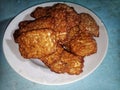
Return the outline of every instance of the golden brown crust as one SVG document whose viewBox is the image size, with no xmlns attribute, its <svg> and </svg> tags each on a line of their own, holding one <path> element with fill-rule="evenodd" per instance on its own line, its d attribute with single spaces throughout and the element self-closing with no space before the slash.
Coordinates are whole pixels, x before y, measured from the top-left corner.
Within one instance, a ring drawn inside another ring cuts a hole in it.
<svg viewBox="0 0 120 90">
<path fill-rule="evenodd" d="M 53 29 L 54 27 L 54 18 L 50 17 L 44 17 L 37 19 L 26 25 L 24 28 L 20 29 L 20 31 L 21 33 L 26 31 L 35 29 L 48 28 Z"/>
<path fill-rule="evenodd" d="M 79 16 L 80 14 L 81 22 L 79 26 L 81 31 L 85 32 L 86 31 L 96 37 L 100 36 L 99 35 L 99 27 L 96 22 L 92 17 L 92 16 L 86 13 L 80 13 Z"/>
<path fill-rule="evenodd" d="M 65 38 L 66 38 L 66 34 L 67 30 L 77 25 L 79 25 L 80 19 L 79 20 L 79 15 L 77 13 L 74 9 L 74 8 L 62 3 L 59 3 L 52 6 L 48 7 L 39 7 L 34 10 L 31 15 L 31 16 L 35 18 L 39 18 L 45 16 L 50 16 L 54 18 L 55 20 L 55 29 L 54 29 L 57 33 L 58 38 L 59 42 L 62 42 L 60 43 L 64 42 Z"/>
<path fill-rule="evenodd" d="M 57 61 L 59 61 L 62 53 L 64 49 L 63 49 L 61 45 L 57 45 L 56 50 L 55 52 L 49 55 L 45 56 L 41 58 L 40 58 L 44 64 L 48 66 L 48 67 L 52 66 L 50 65 Z"/>
<path fill-rule="evenodd" d="M 67 28 L 66 15 L 66 11 L 62 8 L 55 8 L 57 7 L 53 8 L 53 10 L 51 12 L 51 16 L 54 17 L 55 21 L 55 26 L 54 30 L 57 34 L 57 37 L 59 38 L 57 38 L 59 42 L 61 42 L 65 40 L 67 32 Z"/>
<path fill-rule="evenodd" d="M 80 17 L 79 16 L 75 11 L 74 9 L 68 12 L 67 13 L 67 23 L 68 27 L 66 28 L 70 29 L 75 26 L 78 25 L 79 25 L 80 21 Z M 72 9 L 72 8 L 71 7 L 71 9 Z"/>
<path fill-rule="evenodd" d="M 33 21 L 31 20 L 24 20 L 26 21 L 21 21 L 18 26 L 19 26 L 20 29 L 24 27 L 31 22 Z"/>
<path fill-rule="evenodd" d="M 55 53 L 56 48 L 56 44 L 54 32 L 52 30 L 48 29 L 39 29 L 37 30 L 32 30 L 28 32 L 22 33 L 18 38 L 19 48 L 21 55 L 25 58 L 29 58 L 27 59 L 32 58 L 40 58 L 47 55 L 52 54 L 54 51 Z"/>
<path fill-rule="evenodd" d="M 78 25 L 73 27 L 67 31 L 67 35 L 66 39 L 63 44 L 63 48 L 68 51 L 71 52 L 70 47 L 70 42 L 72 39 L 76 39 L 74 38 L 80 34 L 80 30 Z"/>
<path fill-rule="evenodd" d="M 81 73 L 82 71 L 83 65 L 84 67 L 83 63 L 84 61 L 82 57 L 79 57 L 72 54 L 64 50 L 62 53 L 60 60 L 57 61 L 53 63 L 50 67 L 51 70 L 58 73 L 67 73 L 72 74 L 70 75 L 76 74 L 76 75 Z"/>
<path fill-rule="evenodd" d="M 75 39 L 75 37 L 79 35 L 81 31 L 80 30 L 78 25 L 76 26 L 75 26 L 68 30 L 67 35 L 67 41 L 72 41 L 70 40 Z"/>
<path fill-rule="evenodd" d="M 70 28 L 75 26 L 79 24 L 80 18 L 79 20 L 79 15 L 77 13 L 74 9 L 74 8 L 67 5 L 66 4 L 58 3 L 57 5 L 56 3 L 53 7 L 54 10 L 54 8 L 59 11 L 60 11 L 60 10 L 64 12 L 62 13 L 66 16 L 64 16 L 66 19 L 67 25 L 67 29 L 71 29 Z"/>
<path fill-rule="evenodd" d="M 95 39 L 93 38 L 92 37 L 90 34 L 82 33 L 82 34 L 78 36 L 73 40 L 70 42 L 70 46 L 71 52 L 75 53 L 76 55 L 83 56 L 87 56 L 93 54 L 97 52 L 97 45 Z"/>
<path fill-rule="evenodd" d="M 17 39 L 21 33 L 20 34 L 20 29 L 24 28 L 25 26 L 31 22 L 33 21 L 31 20 L 24 20 L 26 21 L 21 21 L 18 26 L 19 26 L 19 29 L 15 30 L 14 34 L 13 32 L 14 41 L 17 43 Z"/>
<path fill-rule="evenodd" d="M 38 7 L 30 14 L 33 18 L 37 18 L 36 19 L 41 17 L 48 16 L 49 16 L 49 15 L 48 11 L 52 8 L 50 7 Z"/>
<path fill-rule="evenodd" d="M 49 28 L 49 29 L 53 29 L 54 28 L 54 19 L 52 17 L 43 17 L 43 18 L 40 18 L 29 22 L 22 23 L 22 26 L 23 28 L 21 28 L 14 32 L 14 35 L 13 34 L 16 43 L 17 42 L 17 39 L 20 36 L 20 34 L 30 30 L 29 31 L 34 29 Z M 23 27 L 23 24 L 26 24 L 24 27 Z M 19 26 L 21 26 L 21 24 Z M 27 23 L 27 24 L 26 23 Z"/>
</svg>

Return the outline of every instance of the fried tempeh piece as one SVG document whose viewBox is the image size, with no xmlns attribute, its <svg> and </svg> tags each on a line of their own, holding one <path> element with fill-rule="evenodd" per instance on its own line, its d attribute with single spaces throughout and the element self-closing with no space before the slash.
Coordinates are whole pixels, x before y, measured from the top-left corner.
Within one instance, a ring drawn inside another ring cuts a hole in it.
<svg viewBox="0 0 120 90">
<path fill-rule="evenodd" d="M 100 36 L 99 35 L 99 27 L 96 22 L 91 15 L 90 15 L 86 13 L 81 13 L 79 14 L 80 16 L 81 21 L 79 25 L 81 31 L 83 32 L 87 32 L 96 37 Z"/>
<path fill-rule="evenodd" d="M 71 52 L 72 52 L 77 55 L 80 56 L 87 56 L 93 54 L 97 52 L 97 45 L 95 40 L 90 34 L 86 33 L 80 33 L 82 34 L 78 36 L 73 40 L 71 40 L 70 44 L 70 48 Z"/>
<path fill-rule="evenodd" d="M 72 74 L 70 75 L 76 74 L 76 75 L 81 73 L 83 70 L 82 71 L 84 64 L 83 66 L 84 59 L 83 61 L 83 57 L 81 57 L 75 56 L 75 55 L 68 52 L 64 50 L 62 53 L 60 60 L 57 61 L 52 64 L 51 63 L 50 69 L 55 72 L 58 73 L 67 73 Z"/>
<path fill-rule="evenodd" d="M 25 58 L 29 58 L 27 59 L 34 58 L 40 58 L 45 56 L 51 54 L 56 51 L 56 38 L 54 32 L 50 29 L 36 29 L 38 30 L 33 30 L 23 33 L 18 37 L 19 48 L 21 55 Z"/>
<path fill-rule="evenodd" d="M 49 67 L 52 65 L 50 64 L 54 64 L 53 63 L 60 60 L 61 56 L 62 53 L 64 49 L 63 49 L 61 45 L 58 44 L 56 48 L 56 51 L 53 53 L 47 56 L 45 56 L 41 58 L 40 58 L 43 63 Z"/>
<path fill-rule="evenodd" d="M 19 37 L 21 33 L 31 30 L 36 29 L 47 28 L 54 29 L 54 19 L 51 17 L 44 17 L 42 18 L 41 18 L 34 20 L 33 21 L 29 23 L 25 26 L 23 28 L 19 29 L 16 31 L 15 30 L 13 37 L 14 35 L 15 42 L 17 42 L 17 37 Z"/>
</svg>

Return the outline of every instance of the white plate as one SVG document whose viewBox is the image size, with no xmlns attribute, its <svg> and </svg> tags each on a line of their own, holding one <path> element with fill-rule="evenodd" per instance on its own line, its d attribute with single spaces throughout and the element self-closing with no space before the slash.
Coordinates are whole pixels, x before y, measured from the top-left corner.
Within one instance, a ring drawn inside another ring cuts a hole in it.
<svg viewBox="0 0 120 90">
<path fill-rule="evenodd" d="M 29 16 L 30 14 L 36 7 L 41 6 L 50 6 L 59 2 L 48 2 L 50 3 L 45 3 L 31 7 L 26 10 L 22 12 L 14 18 L 8 26 L 5 33 L 3 40 L 3 50 L 6 58 L 11 67 L 18 73 L 25 78 L 34 82 L 47 85 L 59 85 L 71 83 L 78 80 L 82 79 L 87 76 L 95 70 L 100 64 L 105 56 L 108 46 L 108 36 L 104 25 L 101 21 L 94 13 L 87 9 L 79 5 L 71 3 L 62 2 L 60 3 L 65 3 L 69 5 L 70 6 L 74 7 L 74 8 L 78 13 L 85 12 L 90 14 L 96 21 L 100 28 L 100 34 L 99 38 L 95 38 L 97 42 L 98 48 L 98 49 L 97 53 L 92 55 L 85 58 L 85 61 L 83 71 L 80 75 L 75 75 L 61 74 L 57 74 L 53 72 L 52 72 L 42 64 L 43 63 L 37 60 L 27 60 L 23 58 L 20 54 L 18 49 L 18 45 L 14 42 L 13 37 L 13 33 L 18 27 L 18 23 L 23 20 L 27 20 L 34 19 Z"/>
</svg>

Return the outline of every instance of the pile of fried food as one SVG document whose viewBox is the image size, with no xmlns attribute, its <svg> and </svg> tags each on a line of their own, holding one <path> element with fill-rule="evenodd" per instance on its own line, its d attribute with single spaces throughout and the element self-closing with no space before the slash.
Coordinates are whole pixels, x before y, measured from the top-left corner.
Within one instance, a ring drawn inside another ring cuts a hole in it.
<svg viewBox="0 0 120 90">
<path fill-rule="evenodd" d="M 96 22 L 89 14 L 85 13 L 77 13 L 74 9 L 74 8 L 62 3 L 57 3 L 52 6 L 42 7 L 37 7 L 30 15 L 35 19 L 33 20 L 26 20 L 19 23 L 19 29 L 15 30 L 14 34 L 13 34 L 15 42 L 19 44 L 19 50 L 22 56 L 27 59 L 36 58 L 34 59 L 39 59 L 52 71 L 58 73 L 67 73 L 71 75 L 76 75 L 80 74 L 83 70 L 84 62 L 84 57 L 93 54 L 97 52 L 97 45 L 96 41 L 93 37 L 99 37 L 99 27 Z"/>
</svg>

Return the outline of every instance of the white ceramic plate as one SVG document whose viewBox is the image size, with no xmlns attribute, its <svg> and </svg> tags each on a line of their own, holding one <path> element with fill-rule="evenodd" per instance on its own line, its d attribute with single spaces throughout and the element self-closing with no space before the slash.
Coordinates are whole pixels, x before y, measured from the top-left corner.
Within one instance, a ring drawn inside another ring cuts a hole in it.
<svg viewBox="0 0 120 90">
<path fill-rule="evenodd" d="M 60 3 L 65 3 L 69 5 L 70 6 L 74 7 L 74 8 L 78 13 L 85 12 L 90 14 L 96 21 L 100 28 L 100 34 L 99 38 L 95 38 L 97 42 L 98 48 L 98 49 L 97 53 L 92 55 L 85 58 L 85 61 L 83 71 L 80 75 L 75 75 L 61 74 L 57 74 L 53 72 L 52 72 L 47 68 L 45 67 L 43 63 L 37 60 L 27 60 L 23 58 L 20 54 L 18 49 L 18 45 L 14 42 L 13 36 L 13 32 L 18 28 L 18 24 L 20 21 L 34 19 L 30 17 L 30 14 L 36 7 L 41 6 L 50 6 L 58 2 L 48 2 L 50 3 L 45 3 L 31 7 L 26 10 L 22 12 L 14 18 L 8 26 L 5 33 L 3 40 L 3 50 L 6 58 L 11 67 L 18 73 L 25 78 L 34 82 L 47 85 L 59 85 L 71 83 L 78 80 L 82 79 L 87 76 L 95 70 L 100 64 L 105 56 L 108 46 L 108 36 L 104 25 L 101 21 L 94 13 L 87 9 L 81 6 L 76 4 L 63 2 L 59 2 Z"/>
</svg>

